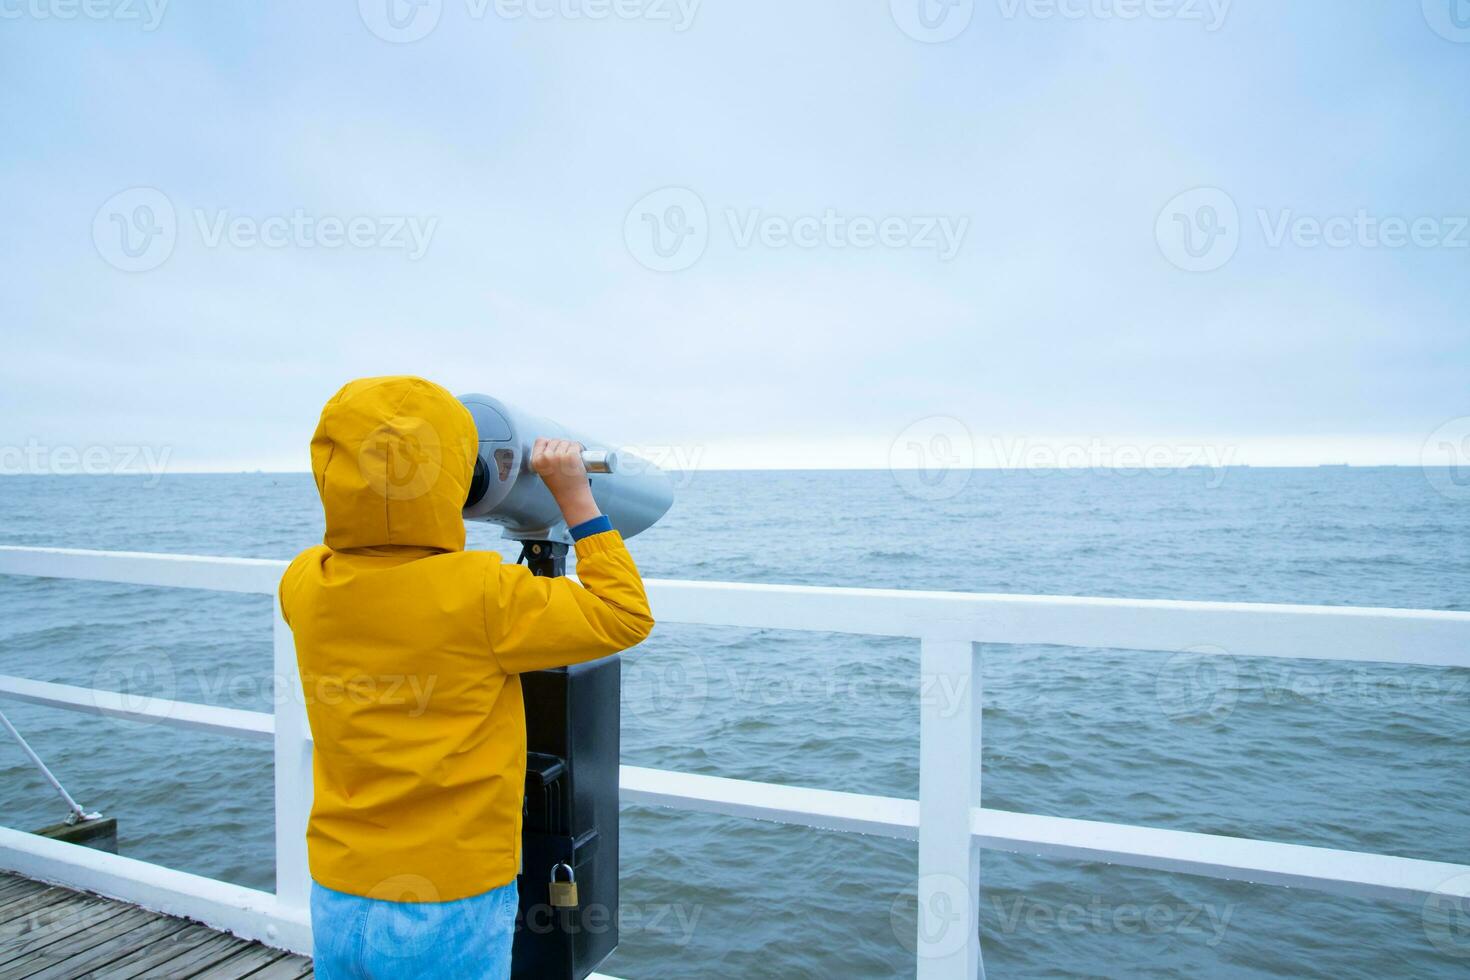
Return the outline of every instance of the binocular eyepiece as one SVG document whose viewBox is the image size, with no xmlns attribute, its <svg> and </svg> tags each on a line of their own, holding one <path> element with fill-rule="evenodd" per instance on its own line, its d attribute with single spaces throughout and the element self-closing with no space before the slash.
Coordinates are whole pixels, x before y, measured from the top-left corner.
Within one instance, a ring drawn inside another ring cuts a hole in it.
<svg viewBox="0 0 1470 980">
<path fill-rule="evenodd" d="M 531 450 L 537 437 L 564 439 L 580 443 L 593 497 L 614 526 L 626 539 L 652 526 L 672 506 L 672 482 L 660 468 L 632 452 L 618 451 L 570 431 L 554 421 L 526 413 L 488 395 L 468 394 L 459 396 L 474 420 L 478 436 L 478 451 L 471 484 L 463 512 L 464 520 L 502 525 L 507 539 L 569 541 L 569 535 L 556 503 L 544 483 L 530 468 Z"/>
</svg>

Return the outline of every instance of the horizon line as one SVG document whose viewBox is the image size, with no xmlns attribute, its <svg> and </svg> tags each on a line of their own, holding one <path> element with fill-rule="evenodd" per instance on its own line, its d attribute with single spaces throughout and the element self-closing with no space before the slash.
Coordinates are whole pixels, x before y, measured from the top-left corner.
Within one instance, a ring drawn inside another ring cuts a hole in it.
<svg viewBox="0 0 1470 980">
<path fill-rule="evenodd" d="M 1455 469 L 1454 465 L 1434 465 L 1398 462 L 1344 462 L 1248 463 L 1221 464 L 1201 463 L 1182 466 L 1137 464 L 1133 465 L 1099 464 L 1068 466 L 1027 466 L 985 465 L 944 467 L 890 466 L 702 466 L 686 470 L 670 467 L 660 467 L 664 472 L 678 474 L 706 472 L 894 472 L 962 471 L 981 472 L 1057 472 L 1122 471 L 1183 472 L 1192 470 L 1277 469 L 1381 469 L 1385 468 L 1439 470 Z M 143 477 L 229 475 L 254 475 L 313 476 L 310 469 L 215 468 L 211 469 L 169 469 L 159 472 L 140 470 L 96 473 L 76 472 L 0 472 L 0 478 L 31 477 Z"/>
</svg>

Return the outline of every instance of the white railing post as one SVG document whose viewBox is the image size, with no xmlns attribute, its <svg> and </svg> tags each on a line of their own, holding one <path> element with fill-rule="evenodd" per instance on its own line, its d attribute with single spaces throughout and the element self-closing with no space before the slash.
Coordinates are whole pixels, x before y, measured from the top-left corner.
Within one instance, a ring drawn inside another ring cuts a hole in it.
<svg viewBox="0 0 1470 980">
<path fill-rule="evenodd" d="M 276 895 L 279 904 L 289 909 L 305 911 L 309 906 L 309 879 L 305 835 L 313 794 L 311 749 L 304 694 L 299 677 L 292 633 L 282 617 L 278 598 L 274 603 L 273 660 L 274 714 L 275 718 L 274 753 Z"/>
<path fill-rule="evenodd" d="M 973 980 L 985 977 L 978 931 L 979 895 L 979 846 L 972 833 L 972 810 L 980 805 L 981 751 L 981 712 L 979 647 L 966 640 L 927 638 L 921 640 L 919 845 L 918 868 L 917 980 Z"/>
</svg>

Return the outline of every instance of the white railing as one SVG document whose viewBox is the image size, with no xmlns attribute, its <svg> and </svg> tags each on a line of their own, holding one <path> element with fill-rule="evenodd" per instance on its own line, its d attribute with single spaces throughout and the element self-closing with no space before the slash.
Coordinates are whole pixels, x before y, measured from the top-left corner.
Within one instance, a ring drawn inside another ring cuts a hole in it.
<svg viewBox="0 0 1470 980">
<path fill-rule="evenodd" d="M 918 976 L 923 980 L 955 980 L 983 975 L 978 934 L 979 849 L 989 848 L 1393 900 L 1470 899 L 1470 866 L 1238 838 L 985 809 L 980 806 L 980 674 L 977 644 L 1024 644 L 1470 667 L 1470 613 L 1284 605 L 994 595 L 650 580 L 646 585 L 659 622 L 911 637 L 920 641 L 921 687 L 943 683 L 947 697 L 920 697 L 919 800 L 896 799 L 624 766 L 621 772 L 622 801 L 918 841 Z M 0 675 L 0 697 L 274 743 L 277 884 L 273 895 L 0 827 L 0 867 L 192 918 L 299 953 L 310 950 L 304 835 L 311 795 L 310 740 L 302 698 L 277 696 L 274 714 L 157 700 Z M 285 562 L 247 559 L 0 547 L 0 573 L 272 595 Z M 278 681 L 297 677 L 292 640 L 276 609 L 273 672 Z"/>
</svg>

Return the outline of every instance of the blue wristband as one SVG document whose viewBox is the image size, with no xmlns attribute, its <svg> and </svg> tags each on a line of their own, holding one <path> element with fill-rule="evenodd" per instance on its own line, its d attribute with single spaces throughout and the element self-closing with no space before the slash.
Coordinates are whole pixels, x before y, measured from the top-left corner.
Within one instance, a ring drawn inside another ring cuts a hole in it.
<svg viewBox="0 0 1470 980">
<path fill-rule="evenodd" d="M 589 536 L 613 530 L 613 526 L 609 518 L 604 514 L 570 528 L 569 532 L 574 542 Z"/>
</svg>

